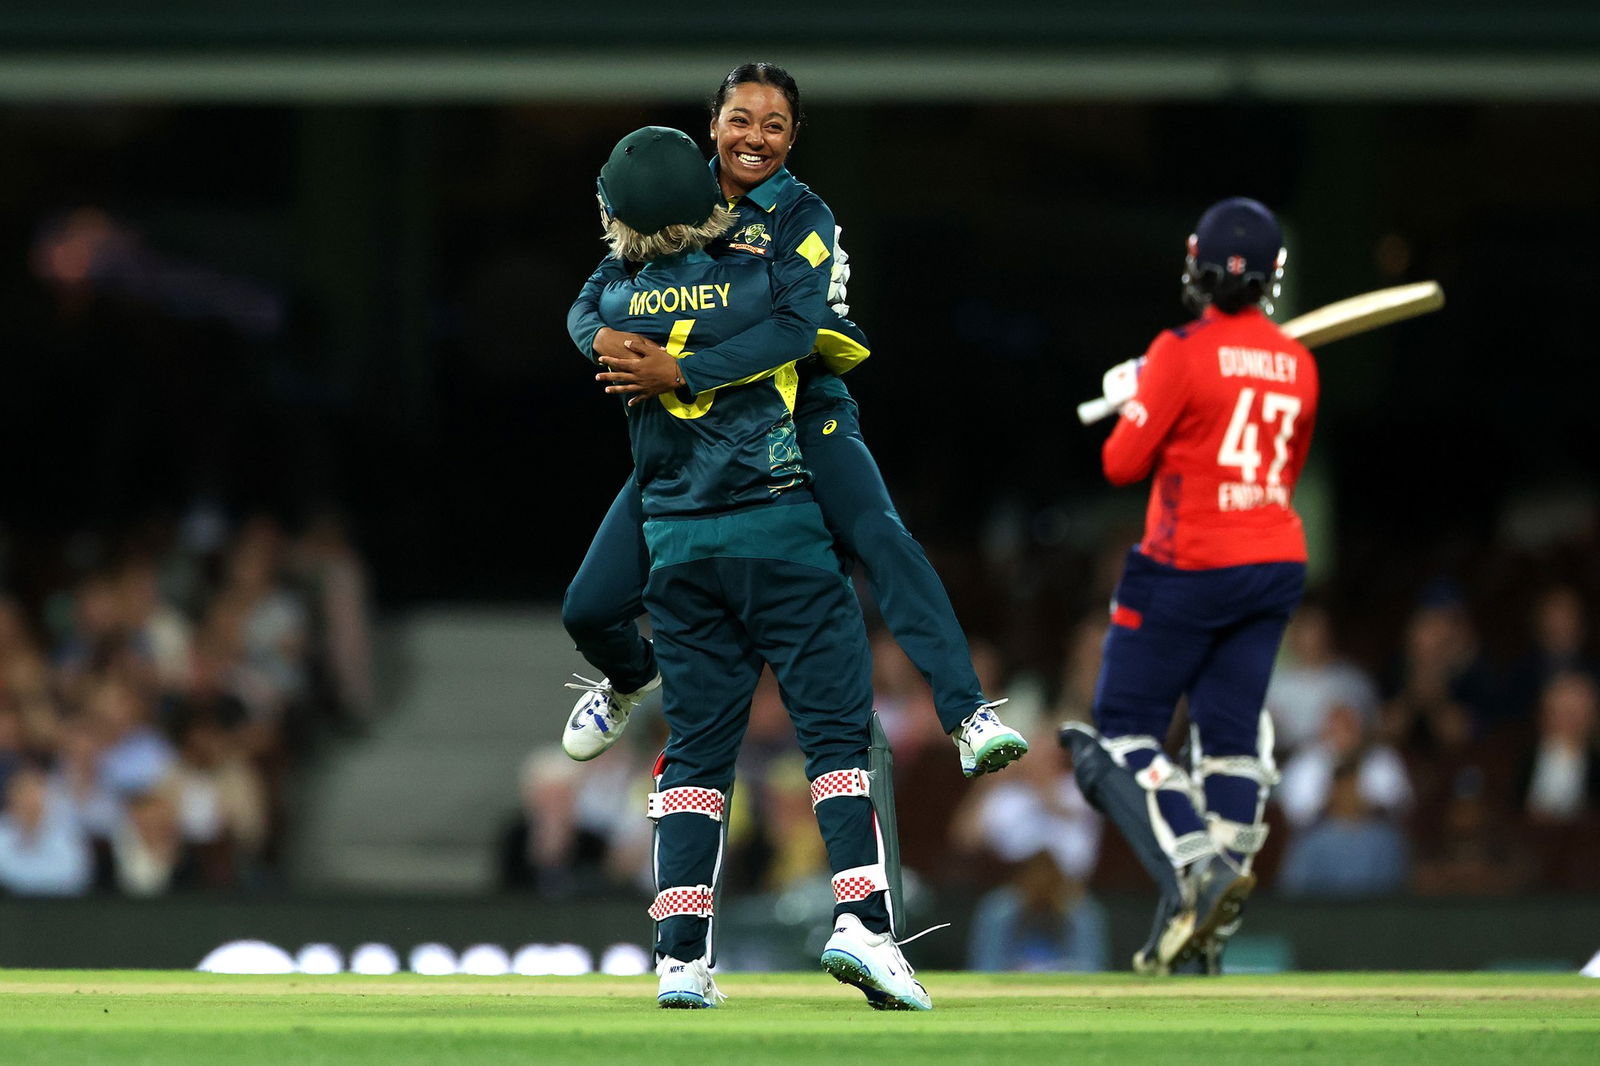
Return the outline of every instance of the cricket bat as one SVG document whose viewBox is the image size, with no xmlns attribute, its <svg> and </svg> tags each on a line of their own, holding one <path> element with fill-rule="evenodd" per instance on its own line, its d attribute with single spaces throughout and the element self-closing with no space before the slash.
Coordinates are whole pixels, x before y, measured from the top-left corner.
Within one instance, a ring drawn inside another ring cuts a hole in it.
<svg viewBox="0 0 1600 1066">
<path fill-rule="evenodd" d="M 1285 334 L 1312 348 L 1437 310 L 1445 303 L 1442 289 L 1435 280 L 1376 290 L 1335 302 L 1291 319 L 1279 327 Z M 1077 410 L 1080 421 L 1087 426 L 1115 414 L 1115 409 L 1102 397 L 1079 404 Z"/>
</svg>

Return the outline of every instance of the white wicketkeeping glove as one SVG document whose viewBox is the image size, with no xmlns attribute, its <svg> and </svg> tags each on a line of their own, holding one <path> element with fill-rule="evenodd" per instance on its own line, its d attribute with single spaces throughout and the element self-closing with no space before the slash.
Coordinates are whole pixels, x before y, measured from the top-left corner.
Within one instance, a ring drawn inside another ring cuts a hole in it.
<svg viewBox="0 0 1600 1066">
<path fill-rule="evenodd" d="M 1139 375 L 1145 363 L 1144 357 L 1138 357 L 1118 364 L 1103 374 L 1102 384 L 1103 396 L 1106 402 L 1114 408 L 1119 409 L 1136 395 Z"/>
<path fill-rule="evenodd" d="M 849 310 L 846 291 L 850 275 L 849 256 L 839 243 L 843 227 L 835 226 L 835 242 L 833 248 L 833 260 L 827 297 L 827 301 L 833 311 L 841 317 L 847 317 Z"/>
</svg>

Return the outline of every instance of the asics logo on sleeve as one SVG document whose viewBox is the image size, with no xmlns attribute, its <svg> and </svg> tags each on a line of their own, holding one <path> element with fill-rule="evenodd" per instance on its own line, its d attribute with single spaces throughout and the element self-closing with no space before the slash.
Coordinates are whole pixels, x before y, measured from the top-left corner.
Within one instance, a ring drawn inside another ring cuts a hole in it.
<svg viewBox="0 0 1600 1066">
<path fill-rule="evenodd" d="M 836 420 L 829 419 L 824 425 L 822 429 L 823 435 L 831 435 L 837 428 L 838 424 Z"/>
</svg>

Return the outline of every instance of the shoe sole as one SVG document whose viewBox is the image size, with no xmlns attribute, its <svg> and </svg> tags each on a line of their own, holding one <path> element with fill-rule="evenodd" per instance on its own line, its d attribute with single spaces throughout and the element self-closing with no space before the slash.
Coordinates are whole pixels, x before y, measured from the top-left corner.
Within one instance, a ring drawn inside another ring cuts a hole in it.
<svg viewBox="0 0 1600 1066">
<path fill-rule="evenodd" d="M 876 986 L 866 966 L 856 957 L 838 949 L 831 949 L 824 952 L 821 958 L 822 968 L 840 982 L 853 986 L 862 991 L 874 1009 L 910 1011 L 929 1010 L 931 1006 L 893 995 Z"/>
<path fill-rule="evenodd" d="M 658 995 L 658 1007 L 668 1009 L 693 1009 L 712 1008 L 716 1005 L 699 995 L 691 992 L 666 992 Z"/>
<path fill-rule="evenodd" d="M 1181 947 L 1168 962 L 1169 967 L 1186 963 L 1203 950 L 1207 942 L 1213 939 L 1218 929 L 1230 924 L 1239 918 L 1245 903 L 1258 881 L 1253 873 L 1244 873 L 1235 878 L 1219 897 L 1209 913 L 1196 923 L 1193 931 Z"/>
<path fill-rule="evenodd" d="M 997 771 L 1021 758 L 1029 750 L 1029 746 L 1025 741 L 1018 739 L 1002 739 L 996 741 L 976 754 L 976 771 L 972 776 Z"/>
<path fill-rule="evenodd" d="M 1190 944 L 1195 941 L 1195 916 L 1192 910 L 1185 910 L 1174 915 L 1156 943 L 1154 954 L 1149 954 L 1142 948 L 1133 955 L 1132 968 L 1136 973 L 1147 976 L 1166 976 L 1170 974 L 1171 968 L 1182 956 Z"/>
</svg>

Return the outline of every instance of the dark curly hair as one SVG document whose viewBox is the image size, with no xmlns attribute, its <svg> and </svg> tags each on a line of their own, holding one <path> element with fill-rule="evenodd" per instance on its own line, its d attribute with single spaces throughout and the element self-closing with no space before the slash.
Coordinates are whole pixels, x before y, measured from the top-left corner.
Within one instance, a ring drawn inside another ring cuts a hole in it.
<svg viewBox="0 0 1600 1066">
<path fill-rule="evenodd" d="M 762 62 L 751 62 L 740 65 L 729 72 L 708 102 L 713 122 L 725 105 L 729 91 L 742 84 L 753 83 L 774 87 L 783 93 L 791 108 L 794 129 L 798 130 L 803 118 L 799 88 L 794 78 L 782 67 L 775 64 Z"/>
</svg>

